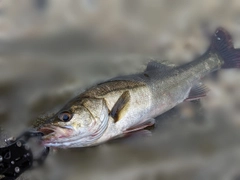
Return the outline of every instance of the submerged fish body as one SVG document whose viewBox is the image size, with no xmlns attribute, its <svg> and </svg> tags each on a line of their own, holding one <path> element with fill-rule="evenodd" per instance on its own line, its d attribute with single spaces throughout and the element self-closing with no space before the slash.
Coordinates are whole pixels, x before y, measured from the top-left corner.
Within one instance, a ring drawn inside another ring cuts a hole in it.
<svg viewBox="0 0 240 180">
<path fill-rule="evenodd" d="M 46 146 L 65 147 L 82 147 L 93 146 L 114 138 L 120 137 L 132 132 L 145 128 L 154 124 L 155 120 L 153 118 L 167 111 L 183 101 L 198 99 L 206 95 L 207 89 L 204 85 L 199 82 L 201 78 L 210 73 L 221 68 L 240 68 L 240 50 L 233 48 L 230 36 L 224 29 L 218 29 L 213 36 L 212 43 L 208 51 L 201 57 L 191 62 L 180 66 L 176 66 L 164 61 L 160 63 L 153 61 L 148 64 L 146 70 L 142 73 L 127 76 L 117 77 L 92 87 L 73 99 L 62 108 L 58 113 L 39 128 L 45 135 L 42 139 Z"/>
</svg>

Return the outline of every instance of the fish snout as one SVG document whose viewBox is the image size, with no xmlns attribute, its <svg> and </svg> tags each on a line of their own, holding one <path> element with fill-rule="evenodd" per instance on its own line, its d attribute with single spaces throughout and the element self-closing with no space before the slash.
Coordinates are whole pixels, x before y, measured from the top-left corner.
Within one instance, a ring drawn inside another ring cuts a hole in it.
<svg viewBox="0 0 240 180">
<path fill-rule="evenodd" d="M 66 138 L 70 137 L 73 133 L 74 135 L 74 130 L 72 128 L 66 127 L 62 127 L 57 124 L 52 124 L 50 125 L 41 127 L 41 128 L 37 130 L 41 132 L 45 135 L 42 137 L 43 141 L 58 141 L 59 139 Z M 55 126 L 56 125 L 58 126 Z"/>
</svg>

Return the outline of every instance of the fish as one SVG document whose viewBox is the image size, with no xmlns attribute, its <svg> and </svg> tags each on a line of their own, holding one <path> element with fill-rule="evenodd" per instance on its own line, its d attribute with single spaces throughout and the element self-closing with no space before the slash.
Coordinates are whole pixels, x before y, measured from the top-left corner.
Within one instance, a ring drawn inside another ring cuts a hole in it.
<svg viewBox="0 0 240 180">
<path fill-rule="evenodd" d="M 155 118 L 179 104 L 185 101 L 197 100 L 207 95 L 209 89 L 200 80 L 208 74 L 220 69 L 240 68 L 240 49 L 235 49 L 230 35 L 224 28 L 218 28 L 212 36 L 210 46 L 203 55 L 188 63 L 178 66 L 166 61 L 159 62 L 153 61 L 149 62 L 146 68 L 143 72 L 124 76 L 116 77 L 93 86 L 69 101 L 66 105 L 39 127 L 37 129 L 44 134 L 42 140 L 45 146 L 61 148 L 67 148 L 95 146 L 115 138 L 123 137 L 127 135 L 144 129 L 155 124 Z"/>
</svg>

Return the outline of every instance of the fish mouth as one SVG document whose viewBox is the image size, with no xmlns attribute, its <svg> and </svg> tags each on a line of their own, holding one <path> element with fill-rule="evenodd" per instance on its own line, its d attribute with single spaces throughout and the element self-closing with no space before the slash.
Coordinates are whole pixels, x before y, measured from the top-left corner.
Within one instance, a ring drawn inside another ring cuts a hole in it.
<svg viewBox="0 0 240 180">
<path fill-rule="evenodd" d="M 43 127 L 38 130 L 38 131 L 42 132 L 44 136 L 50 135 L 51 134 L 55 132 L 54 128 L 50 127 Z"/>
<path fill-rule="evenodd" d="M 66 138 L 70 137 L 73 133 L 73 129 L 68 127 L 55 126 L 51 125 L 52 126 L 44 126 L 38 129 L 38 131 L 42 132 L 44 134 L 42 138 L 43 142 L 51 142 L 58 141 L 60 139 Z"/>
</svg>

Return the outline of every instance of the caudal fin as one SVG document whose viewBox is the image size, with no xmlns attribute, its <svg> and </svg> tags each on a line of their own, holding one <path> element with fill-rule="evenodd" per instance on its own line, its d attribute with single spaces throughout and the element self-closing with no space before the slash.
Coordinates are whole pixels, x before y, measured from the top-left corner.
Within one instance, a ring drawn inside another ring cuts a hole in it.
<svg viewBox="0 0 240 180">
<path fill-rule="evenodd" d="M 222 28 L 218 28 L 213 36 L 212 41 L 210 48 L 211 51 L 214 51 L 221 56 L 221 57 L 224 61 L 224 63 L 222 66 L 222 68 L 240 68 L 240 49 L 235 49 L 233 45 L 232 39 L 230 35 L 227 31 Z"/>
</svg>

